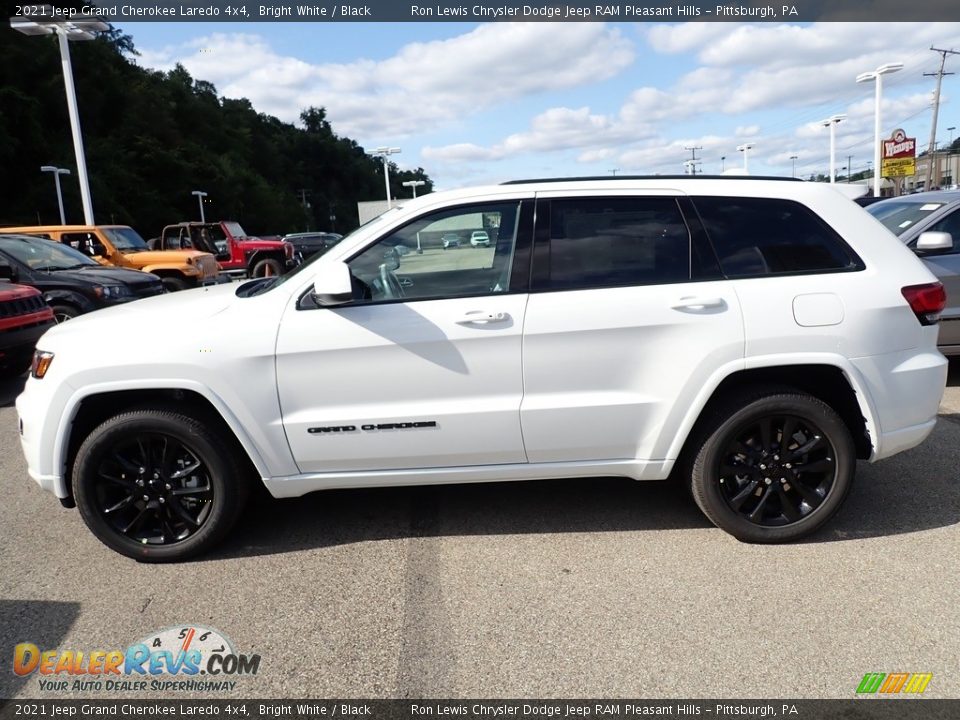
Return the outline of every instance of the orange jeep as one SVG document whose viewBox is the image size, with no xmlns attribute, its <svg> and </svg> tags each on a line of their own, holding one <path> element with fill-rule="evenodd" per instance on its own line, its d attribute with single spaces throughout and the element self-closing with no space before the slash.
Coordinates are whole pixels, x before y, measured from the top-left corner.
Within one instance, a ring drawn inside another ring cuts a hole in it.
<svg viewBox="0 0 960 720">
<path fill-rule="evenodd" d="M 69 245 L 90 256 L 101 264 L 128 268 L 149 272 L 161 278 L 164 287 L 170 292 L 217 282 L 219 270 L 215 258 L 209 253 L 194 250 L 158 251 L 150 250 L 140 235 L 129 226 L 117 225 L 58 225 L 0 228 L 0 232 L 21 234 L 42 237 Z"/>
</svg>

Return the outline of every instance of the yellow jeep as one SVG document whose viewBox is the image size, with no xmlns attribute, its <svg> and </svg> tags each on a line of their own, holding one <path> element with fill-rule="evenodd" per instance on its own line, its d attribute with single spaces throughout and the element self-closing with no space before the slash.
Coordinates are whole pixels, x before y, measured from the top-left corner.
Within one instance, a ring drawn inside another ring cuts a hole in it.
<svg viewBox="0 0 960 720">
<path fill-rule="evenodd" d="M 172 250 L 158 251 L 150 250 L 141 236 L 132 227 L 120 225 L 55 225 L 0 228 L 0 233 L 13 233 L 42 237 L 69 245 L 88 255 L 101 264 L 128 268 L 149 272 L 160 277 L 167 291 L 175 291 L 217 282 L 219 270 L 214 256 L 209 253 L 192 250 Z"/>
</svg>

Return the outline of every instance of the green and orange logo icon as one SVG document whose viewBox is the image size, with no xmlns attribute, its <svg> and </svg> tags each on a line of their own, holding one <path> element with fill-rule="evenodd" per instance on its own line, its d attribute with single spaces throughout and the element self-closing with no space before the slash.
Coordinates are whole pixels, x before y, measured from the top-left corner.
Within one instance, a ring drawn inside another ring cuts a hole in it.
<svg viewBox="0 0 960 720">
<path fill-rule="evenodd" d="M 856 690 L 856 694 L 922 694 L 926 689 L 932 678 L 932 673 L 866 673 L 862 679 Z"/>
</svg>

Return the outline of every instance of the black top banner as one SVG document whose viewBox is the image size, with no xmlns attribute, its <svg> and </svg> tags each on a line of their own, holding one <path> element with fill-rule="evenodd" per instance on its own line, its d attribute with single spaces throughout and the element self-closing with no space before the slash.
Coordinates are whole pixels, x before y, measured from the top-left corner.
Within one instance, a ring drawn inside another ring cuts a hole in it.
<svg viewBox="0 0 960 720">
<path fill-rule="evenodd" d="M 100 19 L 107 22 L 189 21 L 194 22 L 533 22 L 684 22 L 689 21 L 750 22 L 943 21 L 960 20 L 960 3 L 955 0 L 800 0 L 789 2 L 693 2 L 681 4 L 675 2 L 627 0 L 602 3 L 594 1 L 574 0 L 570 2 L 499 0 L 452 2 L 448 0 L 372 0 L 341 2 L 325 0 L 119 0 L 115 2 L 107 0 L 88 6 L 78 4 L 67 10 L 38 4 L 14 4 L 13 17 L 41 21 Z"/>
</svg>

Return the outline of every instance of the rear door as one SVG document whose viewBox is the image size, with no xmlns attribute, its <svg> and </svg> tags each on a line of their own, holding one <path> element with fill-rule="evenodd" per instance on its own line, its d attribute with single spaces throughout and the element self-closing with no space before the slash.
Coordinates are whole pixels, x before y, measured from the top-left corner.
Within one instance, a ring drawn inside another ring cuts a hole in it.
<svg viewBox="0 0 960 720">
<path fill-rule="evenodd" d="M 523 342 L 524 397 L 520 416 L 529 462 L 596 460 L 664 460 L 691 402 L 710 376 L 722 366 L 742 362 L 745 343 L 739 302 L 729 283 L 720 277 L 717 263 L 694 216 L 687 217 L 688 199 L 675 193 L 615 194 L 610 193 L 539 193 L 532 279 Z"/>
</svg>

